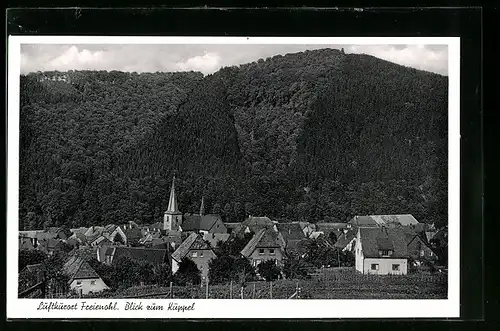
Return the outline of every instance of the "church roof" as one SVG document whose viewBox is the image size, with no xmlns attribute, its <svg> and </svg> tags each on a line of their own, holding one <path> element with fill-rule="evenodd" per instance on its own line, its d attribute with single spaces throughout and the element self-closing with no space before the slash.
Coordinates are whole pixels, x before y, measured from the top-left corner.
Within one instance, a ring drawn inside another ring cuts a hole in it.
<svg viewBox="0 0 500 331">
<path fill-rule="evenodd" d="M 181 214 L 178 208 L 177 200 L 175 190 L 175 175 L 172 182 L 171 190 L 170 194 L 168 207 L 166 212 L 164 213 L 171 214 Z"/>
</svg>

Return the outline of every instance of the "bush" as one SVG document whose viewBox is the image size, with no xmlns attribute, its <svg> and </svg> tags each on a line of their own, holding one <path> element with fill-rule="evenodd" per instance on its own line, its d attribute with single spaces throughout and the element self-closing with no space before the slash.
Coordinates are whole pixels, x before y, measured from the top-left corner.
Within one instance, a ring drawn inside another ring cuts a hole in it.
<svg viewBox="0 0 500 331">
<path fill-rule="evenodd" d="M 197 266 L 193 261 L 186 257 L 181 260 L 179 264 L 179 268 L 173 277 L 173 282 L 177 285 L 182 285 L 182 286 L 190 284 L 196 285 L 201 283 L 201 273 Z"/>
<path fill-rule="evenodd" d="M 281 273 L 281 269 L 277 266 L 276 261 L 277 260 L 268 260 L 259 264 L 258 269 L 258 273 L 267 281 L 272 281 L 278 279 Z"/>
</svg>

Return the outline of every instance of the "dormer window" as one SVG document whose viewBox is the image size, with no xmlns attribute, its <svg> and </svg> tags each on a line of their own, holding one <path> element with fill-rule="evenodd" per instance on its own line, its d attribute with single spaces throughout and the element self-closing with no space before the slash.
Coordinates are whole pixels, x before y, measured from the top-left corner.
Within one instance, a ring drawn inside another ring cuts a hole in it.
<svg viewBox="0 0 500 331">
<path fill-rule="evenodd" d="M 393 252 L 392 250 L 379 250 L 379 256 L 385 257 L 389 257 L 392 256 Z"/>
</svg>

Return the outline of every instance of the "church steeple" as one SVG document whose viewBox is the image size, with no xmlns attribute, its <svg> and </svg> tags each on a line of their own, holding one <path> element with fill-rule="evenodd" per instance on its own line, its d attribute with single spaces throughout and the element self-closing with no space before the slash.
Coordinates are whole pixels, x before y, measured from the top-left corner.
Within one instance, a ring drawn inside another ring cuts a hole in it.
<svg viewBox="0 0 500 331">
<path fill-rule="evenodd" d="M 181 230 L 182 218 L 182 214 L 178 208 L 177 199 L 175 189 L 175 175 L 174 175 L 171 188 L 169 200 L 168 207 L 164 214 L 164 230 L 171 230 L 176 231 Z"/>
<path fill-rule="evenodd" d="M 175 190 L 175 175 L 174 175 L 171 188 L 169 202 L 167 210 L 168 213 L 170 213 L 174 214 L 179 213 L 176 195 Z"/>
<path fill-rule="evenodd" d="M 202 216 L 205 214 L 204 203 L 204 196 L 202 196 L 202 198 L 200 208 L 199 215 Z"/>
</svg>

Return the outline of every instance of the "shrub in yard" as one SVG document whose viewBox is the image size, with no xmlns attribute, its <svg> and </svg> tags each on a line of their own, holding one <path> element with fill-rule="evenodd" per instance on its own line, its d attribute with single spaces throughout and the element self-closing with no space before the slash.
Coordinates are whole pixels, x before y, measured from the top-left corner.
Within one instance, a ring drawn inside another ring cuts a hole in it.
<svg viewBox="0 0 500 331">
<path fill-rule="evenodd" d="M 283 268 L 283 272 L 286 278 L 310 278 L 308 271 L 312 266 L 303 259 L 299 257 L 291 257 L 286 260 Z"/>
<path fill-rule="evenodd" d="M 259 264 L 258 269 L 258 273 L 267 281 L 272 281 L 278 279 L 281 273 L 280 269 L 277 265 L 275 260 L 268 260 Z"/>
<path fill-rule="evenodd" d="M 177 285 L 184 285 L 191 284 L 196 285 L 201 283 L 201 273 L 194 262 L 188 258 L 183 258 L 179 264 L 179 268 L 173 277 L 173 282 Z"/>
</svg>

